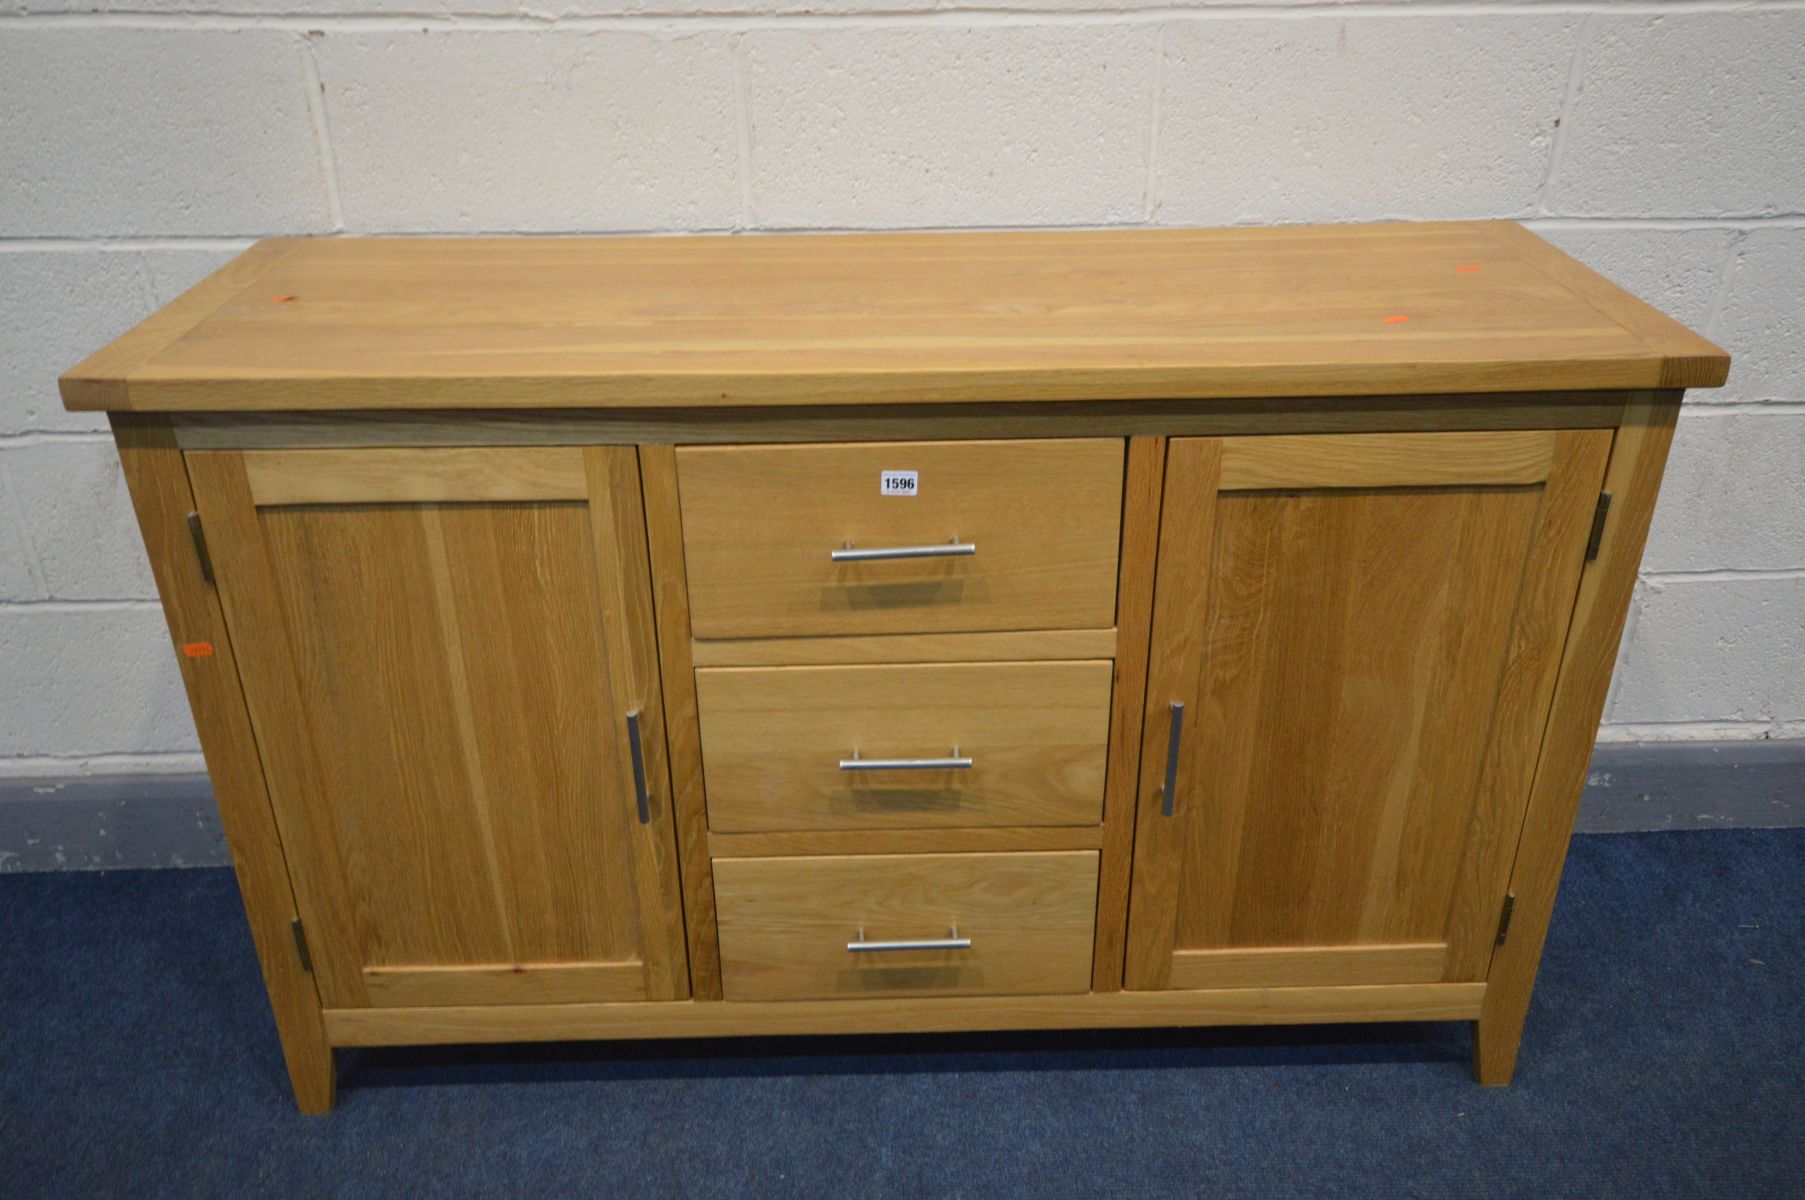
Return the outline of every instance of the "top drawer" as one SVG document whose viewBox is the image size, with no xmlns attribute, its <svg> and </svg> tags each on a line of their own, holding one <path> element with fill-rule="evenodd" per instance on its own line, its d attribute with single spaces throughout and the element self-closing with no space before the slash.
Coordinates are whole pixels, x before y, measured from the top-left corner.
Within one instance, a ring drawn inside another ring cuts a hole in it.
<svg viewBox="0 0 1805 1200">
<path fill-rule="evenodd" d="M 707 638 L 1109 627 L 1114 616 L 1124 445 L 1119 439 L 684 447 L 677 454 L 693 636 Z M 881 479 L 899 473 L 906 482 L 887 495 Z"/>
</svg>

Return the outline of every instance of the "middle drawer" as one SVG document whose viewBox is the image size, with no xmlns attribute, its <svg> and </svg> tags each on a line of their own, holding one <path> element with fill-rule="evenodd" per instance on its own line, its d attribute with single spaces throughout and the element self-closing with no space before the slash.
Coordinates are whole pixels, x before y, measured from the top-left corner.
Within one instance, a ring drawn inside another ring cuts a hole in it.
<svg viewBox="0 0 1805 1200">
<path fill-rule="evenodd" d="M 1113 667 L 1109 660 L 699 669 L 696 678 L 709 826 L 717 832 L 939 828 L 966 826 L 1093 825 L 1101 821 Z"/>
</svg>

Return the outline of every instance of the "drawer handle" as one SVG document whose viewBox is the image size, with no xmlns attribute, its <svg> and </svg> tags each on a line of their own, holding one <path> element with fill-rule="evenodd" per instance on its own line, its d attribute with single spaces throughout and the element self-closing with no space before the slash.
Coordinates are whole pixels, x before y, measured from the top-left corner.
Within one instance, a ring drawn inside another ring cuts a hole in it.
<svg viewBox="0 0 1805 1200">
<path fill-rule="evenodd" d="M 832 561 L 838 562 L 969 556 L 976 555 L 976 543 L 963 543 L 955 536 L 946 543 L 923 545 L 864 548 L 855 548 L 849 539 L 842 548 L 830 551 Z"/>
<path fill-rule="evenodd" d="M 960 950 L 972 948 L 972 940 L 968 937 L 960 937 L 956 924 L 951 926 L 947 937 L 934 939 L 890 940 L 866 940 L 864 929 L 860 928 L 854 940 L 848 942 L 846 947 L 849 952 L 878 952 L 934 950 Z"/>
<path fill-rule="evenodd" d="M 1177 789 L 1177 781 L 1184 707 L 1183 702 L 1170 702 L 1170 722 L 1165 777 L 1161 790 L 1162 800 L 1162 815 L 1169 818 L 1173 815 Z"/>
<path fill-rule="evenodd" d="M 863 758 L 856 749 L 851 757 L 839 760 L 838 767 L 840 771 L 937 770 L 950 769 L 972 769 L 975 761 L 970 757 L 960 755 L 958 746 L 953 746 L 950 756 L 926 758 Z"/>
<path fill-rule="evenodd" d="M 626 714 L 626 721 L 636 796 L 638 821 L 642 824 L 648 824 L 650 820 L 650 805 L 641 740 L 639 710 L 635 709 Z"/>
</svg>

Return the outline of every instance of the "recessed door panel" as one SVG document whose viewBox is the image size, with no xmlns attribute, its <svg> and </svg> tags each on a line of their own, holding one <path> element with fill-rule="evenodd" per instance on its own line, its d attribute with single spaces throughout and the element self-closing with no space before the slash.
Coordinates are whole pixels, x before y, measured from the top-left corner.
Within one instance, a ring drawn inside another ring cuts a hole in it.
<svg viewBox="0 0 1805 1200">
<path fill-rule="evenodd" d="M 1483 978 L 1610 437 L 1609 432 L 1524 432 L 1173 440 L 1166 475 L 1131 920 L 1129 986 L 1142 988 L 1421 982 Z"/>
<path fill-rule="evenodd" d="M 496 453 L 423 451 L 196 453 L 188 456 L 285 842 L 294 842 L 290 870 L 328 1004 L 445 1004 L 628 999 L 681 994 L 683 963 L 644 563 L 636 469 L 631 450 L 551 448 Z M 636 739 L 649 802 L 642 823 L 633 758 Z"/>
</svg>

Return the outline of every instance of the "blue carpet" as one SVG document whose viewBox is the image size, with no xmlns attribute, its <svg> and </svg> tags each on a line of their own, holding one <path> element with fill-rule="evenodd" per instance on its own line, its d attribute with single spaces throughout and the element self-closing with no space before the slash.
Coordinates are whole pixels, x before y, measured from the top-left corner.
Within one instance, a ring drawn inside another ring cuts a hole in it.
<svg viewBox="0 0 1805 1200">
<path fill-rule="evenodd" d="M 343 1055 L 340 1107 L 326 1119 L 294 1112 L 234 886 L 225 870 L 0 876 L 0 1193 L 9 1196 L 487 1195 L 850 1196 L 1783 1196 L 1805 1189 L 1805 830 L 1600 835 L 1576 839 L 1514 1087 L 1482 1090 L 1470 1080 L 1465 1025 L 646 1043 L 370 1051 Z"/>
</svg>

